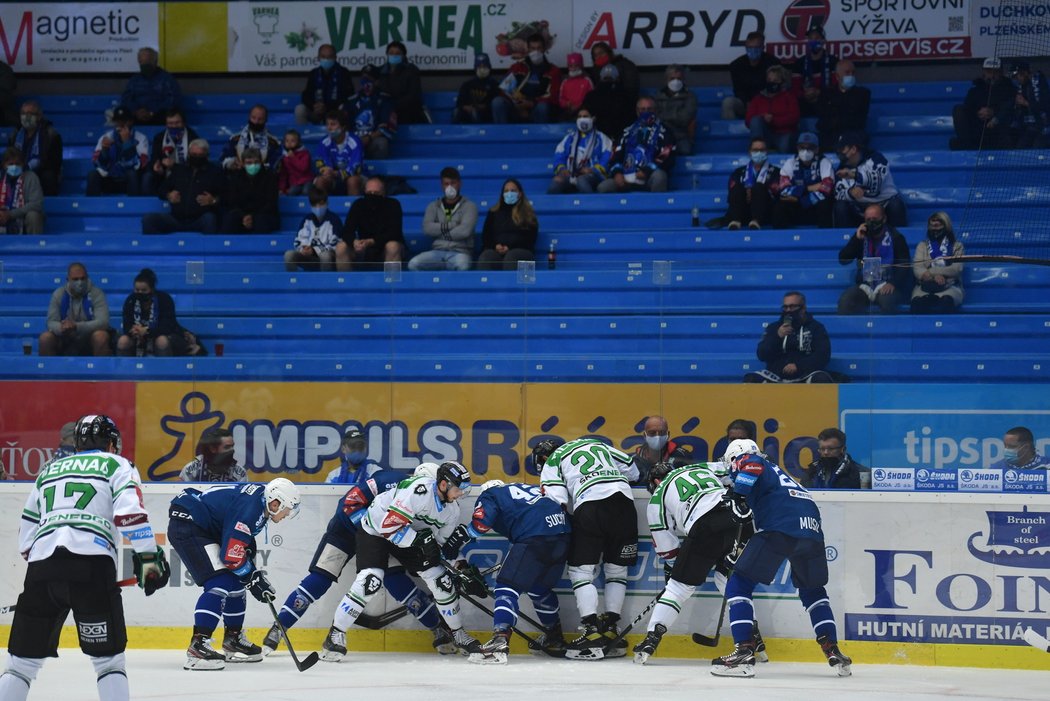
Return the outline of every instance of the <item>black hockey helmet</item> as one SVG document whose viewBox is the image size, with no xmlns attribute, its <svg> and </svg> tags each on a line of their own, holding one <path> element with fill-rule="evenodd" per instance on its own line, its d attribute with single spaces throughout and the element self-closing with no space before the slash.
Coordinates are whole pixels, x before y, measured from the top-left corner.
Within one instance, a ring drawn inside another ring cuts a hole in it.
<svg viewBox="0 0 1050 701">
<path fill-rule="evenodd" d="M 111 444 L 115 446 L 115 453 L 120 454 L 122 447 L 120 432 L 114 421 L 106 415 L 87 415 L 80 418 L 76 423 L 74 430 L 74 446 L 77 451 L 94 450 L 108 451 Z"/>
<path fill-rule="evenodd" d="M 542 468 L 545 464 L 548 457 L 556 450 L 564 444 L 563 440 L 556 438 L 552 438 L 541 441 L 534 446 L 532 453 L 533 464 L 538 468 Z"/>
<path fill-rule="evenodd" d="M 647 479 L 648 479 L 647 488 L 651 495 L 655 492 L 659 485 L 657 481 L 662 480 L 675 468 L 673 464 L 669 462 L 660 462 L 655 464 L 650 468 Z"/>
<path fill-rule="evenodd" d="M 445 481 L 450 485 L 458 487 L 465 491 L 469 490 L 471 486 L 470 478 L 471 476 L 467 468 L 460 463 L 455 461 L 444 461 L 438 468 L 436 478 L 437 482 Z"/>
</svg>

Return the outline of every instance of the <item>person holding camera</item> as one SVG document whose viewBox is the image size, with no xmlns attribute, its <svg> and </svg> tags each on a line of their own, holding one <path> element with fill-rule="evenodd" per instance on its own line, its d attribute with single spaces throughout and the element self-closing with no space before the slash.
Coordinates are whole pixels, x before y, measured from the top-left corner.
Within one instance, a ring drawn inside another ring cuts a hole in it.
<svg viewBox="0 0 1050 701">
<path fill-rule="evenodd" d="M 757 348 L 757 358 L 766 364 L 766 369 L 745 374 L 743 381 L 747 383 L 828 383 L 836 381 L 825 369 L 831 358 L 831 343 L 826 328 L 807 312 L 805 296 L 800 291 L 788 291 L 783 298 L 780 322 L 768 324 Z"/>
<path fill-rule="evenodd" d="M 894 314 L 902 302 L 908 286 L 911 264 L 909 249 L 905 238 L 886 221 L 886 213 L 880 205 L 872 204 L 864 209 L 864 221 L 839 252 L 839 261 L 843 266 L 855 261 L 857 267 L 856 284 L 844 291 L 838 302 L 838 315 L 863 314 L 875 305 L 882 314 Z"/>
</svg>

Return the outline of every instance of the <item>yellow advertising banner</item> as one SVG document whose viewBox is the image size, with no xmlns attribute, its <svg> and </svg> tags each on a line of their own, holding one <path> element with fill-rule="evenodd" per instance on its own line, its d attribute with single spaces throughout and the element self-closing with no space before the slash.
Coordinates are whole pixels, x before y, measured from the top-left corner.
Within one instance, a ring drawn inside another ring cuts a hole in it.
<svg viewBox="0 0 1050 701">
<path fill-rule="evenodd" d="M 137 384 L 135 460 L 147 480 L 177 480 L 180 469 L 193 458 L 202 431 L 217 426 L 233 432 L 237 461 L 247 467 L 252 478 L 262 480 L 281 474 L 303 482 L 318 482 L 340 467 L 340 442 L 346 430 L 359 427 L 368 437 L 368 459 L 386 468 L 411 469 L 423 461 L 459 460 L 482 477 L 536 481 L 529 457 L 532 445 L 541 438 L 595 436 L 631 452 L 642 442 L 641 429 L 649 414 L 666 416 L 672 440 L 690 447 L 698 461 L 722 455 L 726 425 L 736 418 L 754 423 L 758 443 L 766 453 L 791 470 L 812 460 L 818 432 L 836 424 L 838 401 L 837 386 L 586 384 L 295 383 L 152 383 Z"/>
</svg>

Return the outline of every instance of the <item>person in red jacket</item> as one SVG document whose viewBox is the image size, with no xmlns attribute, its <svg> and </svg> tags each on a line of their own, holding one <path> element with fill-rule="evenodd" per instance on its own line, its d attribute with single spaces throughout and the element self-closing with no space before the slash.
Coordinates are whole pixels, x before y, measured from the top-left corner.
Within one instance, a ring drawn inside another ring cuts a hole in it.
<svg viewBox="0 0 1050 701">
<path fill-rule="evenodd" d="M 798 100 L 788 89 L 790 82 L 790 73 L 784 66 L 771 66 L 766 73 L 766 87 L 748 103 L 745 121 L 750 130 L 751 137 L 763 139 L 773 150 L 783 153 L 788 153 L 794 148 L 793 142 L 797 134 L 800 118 L 800 110 Z"/>
<path fill-rule="evenodd" d="M 278 188 L 280 193 L 284 195 L 296 196 L 305 194 L 314 178 L 311 155 L 308 150 L 302 145 L 300 133 L 294 129 L 289 129 L 285 134 L 283 140 L 283 151 L 278 167 Z"/>
</svg>

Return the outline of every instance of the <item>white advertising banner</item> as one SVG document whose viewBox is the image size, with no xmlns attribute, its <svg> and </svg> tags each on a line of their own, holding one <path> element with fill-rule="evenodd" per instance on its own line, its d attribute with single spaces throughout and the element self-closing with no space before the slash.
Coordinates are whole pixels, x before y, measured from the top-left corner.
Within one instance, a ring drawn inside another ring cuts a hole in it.
<svg viewBox="0 0 1050 701">
<path fill-rule="evenodd" d="M 553 0 L 510 0 L 506 2 L 472 2 L 465 0 L 448 0 L 432 3 L 410 2 L 228 2 L 229 40 L 229 71 L 265 71 L 306 70 L 316 66 L 318 46 L 329 42 L 336 48 L 341 63 L 355 71 L 368 63 L 383 64 L 386 45 L 395 40 L 406 44 L 409 59 L 422 70 L 472 70 L 475 53 L 487 52 L 494 66 L 508 66 L 511 47 L 537 32 L 547 38 L 550 54 L 561 65 L 569 51 L 572 12 L 570 3 Z"/>
<path fill-rule="evenodd" d="M 138 70 L 137 51 L 144 46 L 158 48 L 158 3 L 0 3 L 0 48 L 3 52 L 2 60 L 11 66 L 15 73 L 70 72 L 133 72 Z"/>
<path fill-rule="evenodd" d="M 1050 1 L 1016 0 L 1007 4 L 999 0 L 973 0 L 971 23 L 972 49 L 975 56 L 1020 57 L 1039 59 L 1050 53 Z"/>
</svg>

